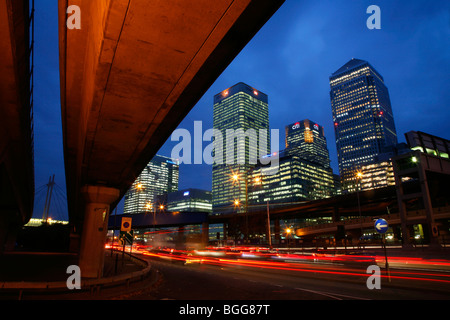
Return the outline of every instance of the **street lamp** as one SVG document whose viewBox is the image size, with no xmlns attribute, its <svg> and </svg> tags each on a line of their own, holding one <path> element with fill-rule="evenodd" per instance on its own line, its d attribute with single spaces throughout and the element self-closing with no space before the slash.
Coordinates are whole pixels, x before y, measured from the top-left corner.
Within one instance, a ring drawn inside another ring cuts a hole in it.
<svg viewBox="0 0 450 320">
<path fill-rule="evenodd" d="M 360 234 L 361 232 L 360 240 L 360 244 L 363 236 L 362 222 L 362 218 L 360 202 L 360 198 L 359 193 L 361 185 L 362 177 L 363 179 L 363 174 L 361 171 L 357 171 L 356 175 L 357 187 L 357 195 L 358 207 L 360 223 Z"/>
<path fill-rule="evenodd" d="M 289 237 L 292 232 L 292 229 L 290 228 L 286 228 L 285 231 L 286 235 L 287 245 L 288 253 L 289 251 Z"/>
<path fill-rule="evenodd" d="M 245 204 L 244 211 L 245 209 L 246 227 L 246 241 L 247 245 L 249 242 L 248 217 L 248 172 L 253 169 L 251 167 L 244 172 L 245 182 Z M 233 172 L 231 176 L 231 180 L 236 183 L 237 183 L 241 191 L 241 187 L 239 174 Z M 262 182 L 262 178 L 261 177 L 257 177 L 254 179 L 254 183 L 259 184 L 263 183 Z M 234 202 L 234 206 L 238 207 L 240 206 L 240 202 L 237 198 Z"/>
</svg>

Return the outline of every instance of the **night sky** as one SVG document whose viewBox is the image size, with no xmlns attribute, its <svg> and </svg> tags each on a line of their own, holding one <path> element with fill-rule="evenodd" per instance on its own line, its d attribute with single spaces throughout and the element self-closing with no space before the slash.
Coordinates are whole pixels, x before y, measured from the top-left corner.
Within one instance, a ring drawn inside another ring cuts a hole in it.
<svg viewBox="0 0 450 320">
<path fill-rule="evenodd" d="M 194 121 L 203 121 L 203 131 L 212 128 L 213 106 L 213 96 L 238 82 L 244 82 L 269 95 L 270 129 L 280 129 L 280 149 L 284 148 L 284 127 L 288 124 L 307 118 L 324 126 L 333 170 L 338 173 L 337 158 L 329 94 L 329 76 L 352 58 L 366 60 L 382 75 L 389 90 L 399 142 L 405 142 L 404 133 L 412 130 L 425 132 L 445 138 L 450 140 L 450 87 L 450 1 L 404 1 L 382 0 L 369 1 L 335 0 L 288 0 L 242 51 L 210 88 L 179 126 L 192 131 Z M 35 217 L 41 217 L 45 198 L 42 186 L 47 183 L 50 175 L 55 174 L 57 185 L 65 190 L 65 184 L 60 104 L 57 1 L 36 1 L 35 42 L 35 95 L 34 99 L 36 188 Z M 190 188 L 211 189 L 212 169 L 209 165 L 181 164 L 179 189 Z M 381 8 L 381 30 L 369 30 L 365 25 L 370 15 L 365 12 L 373 4 Z M 177 143 L 169 140 L 157 153 L 169 157 L 172 149 Z M 123 209 L 123 200 L 118 207 L 119 215 Z M 60 215 L 54 218 L 68 218 Z"/>
</svg>

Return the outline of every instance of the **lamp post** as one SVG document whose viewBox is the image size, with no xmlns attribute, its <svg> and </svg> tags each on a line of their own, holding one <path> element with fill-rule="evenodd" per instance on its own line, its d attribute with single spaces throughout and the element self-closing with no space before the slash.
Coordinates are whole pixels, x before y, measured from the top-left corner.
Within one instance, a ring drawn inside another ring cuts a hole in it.
<svg viewBox="0 0 450 320">
<path fill-rule="evenodd" d="M 153 228 L 154 230 L 152 231 L 155 231 L 156 227 L 156 216 L 155 218 L 156 212 L 156 208 L 150 201 L 148 202 L 147 202 L 145 207 L 147 212 L 152 211 L 153 208 Z M 153 243 L 153 238 L 152 240 L 152 245 Z"/>
<path fill-rule="evenodd" d="M 357 187 L 357 194 L 358 208 L 360 224 L 360 230 L 361 234 L 360 239 L 360 244 L 362 241 L 363 234 L 362 223 L 362 218 L 360 202 L 360 198 L 359 193 L 361 185 L 362 177 L 363 179 L 363 174 L 361 171 L 357 171 L 356 175 Z"/>
<path fill-rule="evenodd" d="M 290 228 L 288 228 L 284 231 L 286 232 L 287 248 L 288 254 L 290 250 L 289 243 L 290 238 L 289 237 L 292 232 L 292 229 Z"/>
<path fill-rule="evenodd" d="M 245 209 L 246 229 L 245 241 L 248 245 L 249 241 L 248 216 L 248 172 L 253 168 L 250 168 L 244 172 L 245 178 L 245 204 L 244 211 Z M 238 184 L 239 188 L 241 191 L 241 187 L 239 174 L 234 173 L 233 172 L 232 177 L 233 182 L 239 183 Z M 256 177 L 254 181 L 256 183 L 262 183 L 262 179 L 260 177 Z M 234 202 L 234 206 L 239 206 L 240 202 L 236 199 Z"/>
</svg>

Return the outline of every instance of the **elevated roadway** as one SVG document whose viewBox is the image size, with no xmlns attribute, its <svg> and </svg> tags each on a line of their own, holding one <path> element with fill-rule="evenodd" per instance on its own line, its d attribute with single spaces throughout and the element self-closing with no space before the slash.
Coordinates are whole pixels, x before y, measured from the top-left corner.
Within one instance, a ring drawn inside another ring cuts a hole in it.
<svg viewBox="0 0 450 320">
<path fill-rule="evenodd" d="M 80 247 L 80 265 L 86 277 L 100 277 L 102 268 L 101 252 L 106 234 L 108 215 L 151 159 L 186 115 L 222 72 L 282 4 L 285 0 L 207 0 L 185 1 L 168 0 L 160 1 L 134 0 L 67 0 L 59 2 L 60 66 L 63 139 L 69 212 L 69 218 L 77 234 L 81 234 Z M 81 29 L 70 29 L 65 25 L 71 13 L 66 10 L 71 4 L 80 8 Z"/>
</svg>

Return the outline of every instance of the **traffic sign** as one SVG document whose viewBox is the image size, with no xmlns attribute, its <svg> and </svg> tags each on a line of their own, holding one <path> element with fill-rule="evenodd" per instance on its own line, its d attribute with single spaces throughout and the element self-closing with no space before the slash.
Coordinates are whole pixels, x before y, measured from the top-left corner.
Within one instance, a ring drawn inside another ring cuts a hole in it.
<svg viewBox="0 0 450 320">
<path fill-rule="evenodd" d="M 388 227 L 388 222 L 384 219 L 381 218 L 376 220 L 374 226 L 377 232 L 383 234 L 387 231 Z"/>
<path fill-rule="evenodd" d="M 132 218 L 128 217 L 122 217 L 121 227 L 121 231 L 125 231 L 127 232 L 131 231 L 131 226 Z"/>
<path fill-rule="evenodd" d="M 133 231 L 121 231 L 120 234 L 119 239 L 123 241 L 120 243 L 124 244 L 125 242 L 129 242 L 127 243 L 132 244 L 133 240 Z"/>
</svg>

